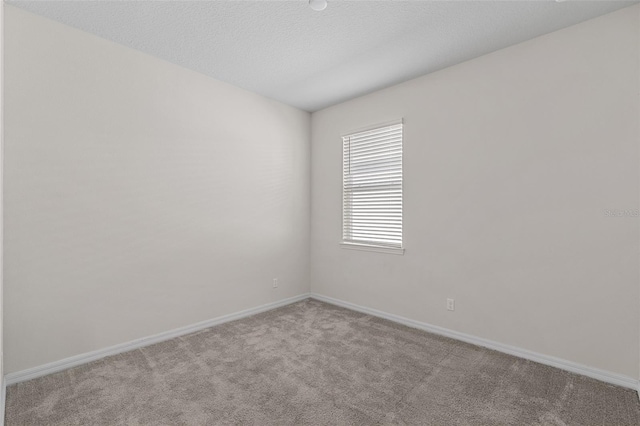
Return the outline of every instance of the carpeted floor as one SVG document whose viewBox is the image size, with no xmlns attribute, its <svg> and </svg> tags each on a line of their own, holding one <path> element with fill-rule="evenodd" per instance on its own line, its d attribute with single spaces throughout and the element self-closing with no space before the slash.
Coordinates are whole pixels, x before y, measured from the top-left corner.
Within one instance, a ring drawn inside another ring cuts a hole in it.
<svg viewBox="0 0 640 426">
<path fill-rule="evenodd" d="M 286 307 L 108 358 L 52 375 L 11 386 L 7 390 L 6 425 L 73 424 L 91 425 L 194 424 L 304 425 L 351 424 L 415 425 L 494 424 L 529 425 L 640 425 L 640 404 L 634 391 L 613 386 L 546 366 L 423 332 L 370 316 L 311 300 L 307 300 Z"/>
</svg>

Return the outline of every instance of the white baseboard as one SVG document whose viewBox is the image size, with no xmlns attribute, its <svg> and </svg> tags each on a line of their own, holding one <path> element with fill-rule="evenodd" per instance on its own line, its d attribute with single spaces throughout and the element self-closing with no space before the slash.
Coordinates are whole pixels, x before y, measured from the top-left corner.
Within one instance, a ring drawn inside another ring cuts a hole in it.
<svg viewBox="0 0 640 426">
<path fill-rule="evenodd" d="M 349 309 L 382 318 L 408 326 L 512 355 L 596 379 L 608 383 L 636 390 L 640 393 L 640 381 L 630 377 L 542 354 L 459 332 L 366 307 L 314 293 L 301 295 L 223 316 L 125 343 L 71 357 L 36 367 L 8 374 L 4 378 L 4 383 L 0 387 L 0 426 L 4 418 L 6 386 L 54 373 L 120 353 L 136 349 L 173 338 L 191 333 L 227 322 L 239 319 L 274 309 L 306 299 L 310 297 L 314 299 Z"/>
<path fill-rule="evenodd" d="M 586 376 L 608 383 L 640 391 L 640 382 L 634 378 L 580 364 L 570 361 L 489 340 L 418 321 L 413 320 L 392 314 L 314 293 L 311 293 L 311 298 L 331 304 L 385 319 L 408 326 L 472 344 L 484 347 L 504 353 Z"/>
<path fill-rule="evenodd" d="M 286 299 L 215 318 L 165 332 L 98 350 L 74 356 L 43 365 L 5 375 L 3 388 L 10 385 L 61 371 L 109 356 L 143 347 L 208 328 L 217 325 L 271 310 L 309 298 L 308 293 Z M 2 405 L 4 409 L 4 393 L 2 393 Z"/>
</svg>

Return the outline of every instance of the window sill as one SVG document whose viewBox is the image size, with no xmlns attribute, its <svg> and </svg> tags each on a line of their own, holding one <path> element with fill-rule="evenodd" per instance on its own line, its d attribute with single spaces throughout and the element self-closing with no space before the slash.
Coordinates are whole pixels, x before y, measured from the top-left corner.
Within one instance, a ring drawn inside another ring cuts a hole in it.
<svg viewBox="0 0 640 426">
<path fill-rule="evenodd" d="M 381 246 L 355 243 L 345 242 L 340 242 L 341 248 L 355 250 L 374 252 L 381 253 L 400 255 L 404 255 L 404 248 L 397 248 Z"/>
</svg>

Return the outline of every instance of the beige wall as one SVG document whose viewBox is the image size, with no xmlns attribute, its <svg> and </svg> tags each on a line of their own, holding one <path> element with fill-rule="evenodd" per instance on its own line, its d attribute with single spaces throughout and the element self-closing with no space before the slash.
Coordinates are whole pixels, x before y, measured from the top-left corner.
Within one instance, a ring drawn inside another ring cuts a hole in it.
<svg viewBox="0 0 640 426">
<path fill-rule="evenodd" d="M 639 104 L 638 5 L 467 62 L 312 114 L 312 205 L 311 290 L 316 293 L 635 378 L 639 377 L 639 246 L 637 217 L 606 217 L 605 209 L 639 209 Z M 402 117 L 405 121 L 404 168 L 404 256 L 341 249 L 341 133 Z M 456 298 L 456 311 L 446 311 L 445 298 Z"/>
<path fill-rule="evenodd" d="M 309 114 L 7 5 L 6 9 L 5 268 L 6 372 L 9 373 L 308 292 L 310 125 Z M 278 289 L 271 289 L 274 276 L 280 280 Z"/>
</svg>

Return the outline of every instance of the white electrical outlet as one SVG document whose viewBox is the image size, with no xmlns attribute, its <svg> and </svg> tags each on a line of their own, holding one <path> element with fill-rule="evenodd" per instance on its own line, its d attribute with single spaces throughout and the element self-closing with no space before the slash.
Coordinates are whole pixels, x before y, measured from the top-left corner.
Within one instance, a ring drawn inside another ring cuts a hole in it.
<svg viewBox="0 0 640 426">
<path fill-rule="evenodd" d="M 275 278 L 273 280 L 273 288 L 278 288 L 278 280 L 279 279 Z"/>
<path fill-rule="evenodd" d="M 456 310 L 455 309 L 455 304 L 454 299 L 449 299 L 448 297 L 447 301 L 447 305 L 446 303 L 447 310 L 452 311 Z"/>
</svg>

